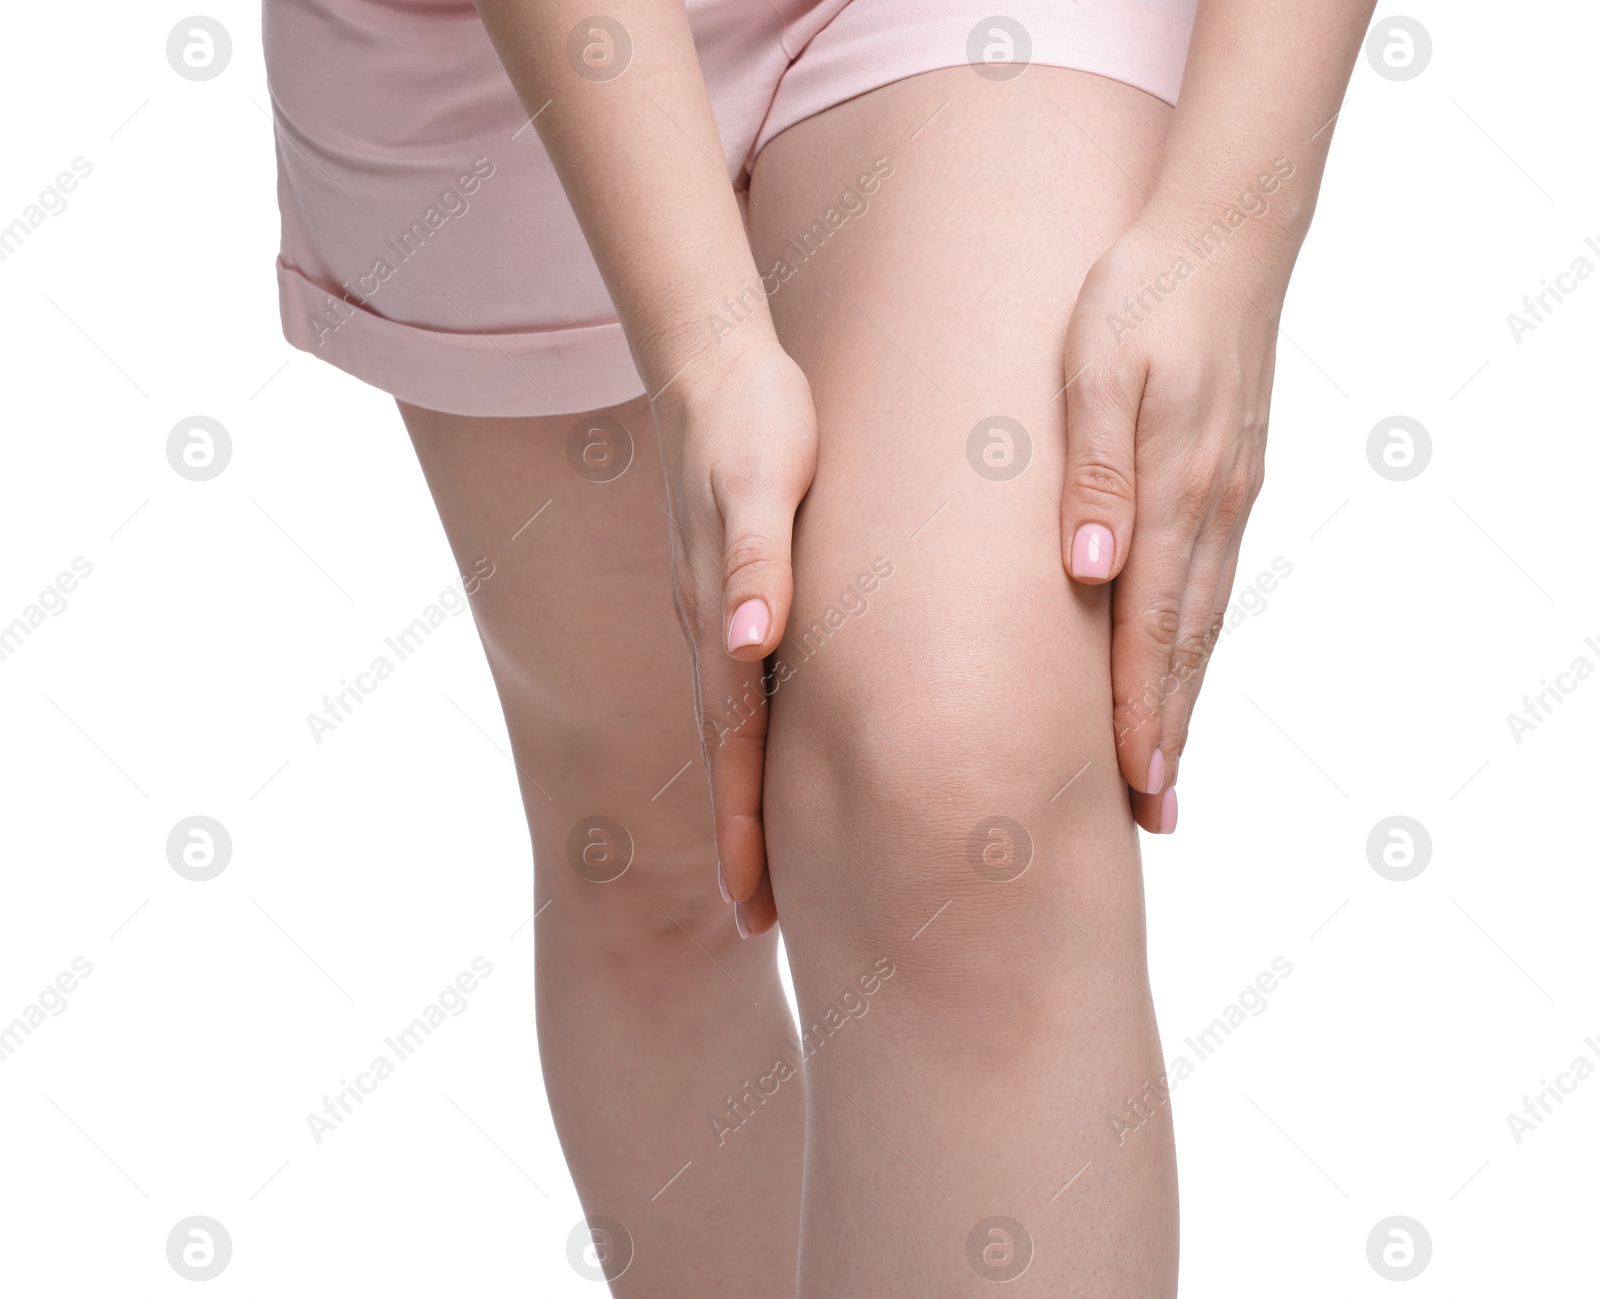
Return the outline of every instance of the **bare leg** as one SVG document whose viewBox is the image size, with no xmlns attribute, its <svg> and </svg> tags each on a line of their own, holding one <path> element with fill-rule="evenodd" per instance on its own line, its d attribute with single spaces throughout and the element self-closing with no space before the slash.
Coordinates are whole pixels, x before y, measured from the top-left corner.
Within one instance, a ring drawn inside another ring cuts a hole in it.
<svg viewBox="0 0 1600 1299">
<path fill-rule="evenodd" d="M 589 417 L 472 419 L 401 406 L 462 573 L 495 569 L 473 594 L 473 607 L 507 719 L 534 846 L 538 1031 L 544 1076 L 558 1131 L 587 1214 L 619 1221 L 633 1242 L 634 1258 L 612 1291 L 620 1296 L 786 1295 L 794 1286 L 803 1111 L 803 1081 L 774 1064 L 800 1065 L 776 967 L 775 935 L 741 942 L 716 885 L 709 802 L 694 719 L 688 655 L 671 603 L 667 527 L 656 433 L 643 400 Z M 632 463 L 611 478 L 628 454 L 607 419 L 628 430 Z M 568 442 L 577 426 L 611 430 Z"/>
<path fill-rule="evenodd" d="M 822 433 L 818 474 L 797 522 L 795 607 L 773 704 L 764 807 L 771 875 L 795 978 L 809 1058 L 800 1294 L 806 1299 L 984 1293 L 1026 1264 L 1011 1293 L 1155 1299 L 1176 1288 L 1177 1208 L 1172 1130 L 1145 962 L 1142 888 L 1136 835 L 1113 744 L 1107 591 L 1072 587 L 1062 572 L 1059 509 L 1064 464 L 1063 339 L 1084 273 L 1136 214 L 1165 133 L 1167 107 L 1130 87 L 1088 75 L 1034 66 L 1015 82 L 993 83 L 965 68 L 916 76 L 846 103 L 784 132 L 759 158 L 752 191 L 758 269 L 791 265 L 770 301 L 781 339 L 812 381 Z M 888 178 L 802 262 L 794 245 L 878 159 Z"/>
</svg>

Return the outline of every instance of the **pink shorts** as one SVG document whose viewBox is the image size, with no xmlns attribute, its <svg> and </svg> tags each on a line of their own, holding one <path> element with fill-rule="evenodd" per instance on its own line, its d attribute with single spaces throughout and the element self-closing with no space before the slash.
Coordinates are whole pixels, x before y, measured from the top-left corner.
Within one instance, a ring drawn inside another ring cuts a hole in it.
<svg viewBox="0 0 1600 1299">
<path fill-rule="evenodd" d="M 644 391 L 615 312 L 562 188 L 469 0 L 264 0 L 264 43 L 276 128 L 282 246 L 277 265 L 283 330 L 288 342 L 414 405 L 465 415 L 508 416 L 573 413 L 621 403 Z M 731 177 L 738 178 L 772 137 L 803 119 L 870 90 L 921 72 L 973 63 L 986 74 L 1009 74 L 986 61 L 1019 60 L 1098 73 L 1175 103 L 1196 0 L 1003 0 L 1005 14 L 995 17 L 991 0 L 686 0 Z"/>
</svg>

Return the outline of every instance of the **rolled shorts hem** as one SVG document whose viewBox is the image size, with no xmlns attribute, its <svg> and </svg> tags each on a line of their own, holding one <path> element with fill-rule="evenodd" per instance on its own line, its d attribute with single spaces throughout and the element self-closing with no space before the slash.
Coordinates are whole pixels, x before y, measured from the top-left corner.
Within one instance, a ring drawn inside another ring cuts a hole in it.
<svg viewBox="0 0 1600 1299">
<path fill-rule="evenodd" d="M 620 405 L 645 393 L 619 321 L 584 326 L 524 332 L 449 332 L 393 321 L 350 301 L 344 293 L 317 284 L 279 258 L 277 268 L 282 329 L 288 343 L 411 405 L 462 416 L 503 417 L 573 414 Z"/>
</svg>

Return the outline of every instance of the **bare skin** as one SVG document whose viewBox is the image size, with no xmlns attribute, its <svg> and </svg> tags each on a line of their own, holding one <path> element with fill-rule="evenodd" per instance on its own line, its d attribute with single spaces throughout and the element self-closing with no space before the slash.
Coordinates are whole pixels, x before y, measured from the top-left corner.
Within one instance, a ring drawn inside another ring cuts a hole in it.
<svg viewBox="0 0 1600 1299">
<path fill-rule="evenodd" d="M 636 52 L 627 76 L 599 85 L 570 77 L 563 45 L 588 0 L 480 0 L 480 10 L 584 226 L 654 401 L 608 412 L 630 427 L 638 460 L 623 477 L 598 485 L 564 459 L 574 419 L 474 420 L 402 408 L 464 570 L 548 500 L 552 527 L 473 598 L 524 778 L 539 890 L 540 1033 L 552 1108 L 587 1211 L 622 1220 L 636 1248 L 617 1295 L 792 1294 L 808 1298 L 980 1292 L 1023 1263 L 1018 1292 L 1148 1299 L 1176 1291 L 1177 1211 L 1171 1120 L 1147 979 L 1136 827 L 1172 829 L 1178 759 L 1261 469 L 1277 312 L 1314 199 L 1328 133 L 1371 4 L 1344 0 L 1304 12 L 1271 0 L 1203 0 L 1178 112 L 1118 82 L 1042 66 L 1001 84 L 959 68 L 911 77 L 791 127 L 757 161 L 747 231 L 729 187 L 681 5 L 615 0 Z M 1193 282 L 1142 306 L 1131 338 L 1108 330 L 1108 318 L 1278 157 L 1291 157 L 1301 182 L 1248 222 Z M 870 207 L 723 342 L 704 325 L 878 157 L 895 166 Z M 635 851 L 627 874 L 600 884 L 573 831 L 598 813 L 627 825 Z M 782 1008 L 769 934 L 781 909 L 802 1017 L 799 1035 Z M 1027 430 L 1027 459 L 988 458 L 995 415 Z M 731 1092 L 804 1057 L 800 1073 L 734 1106 Z M 681 773 L 699 746 L 710 773 L 710 802 Z M 1143 1119 L 1125 1142 L 1106 1120 L 1132 1107 Z M 729 1137 L 710 1121 L 725 1095 L 740 1122 Z M 717 923 L 719 878 L 740 937 Z M 1086 525 L 1106 532 L 1100 551 L 1077 546 Z"/>
<path fill-rule="evenodd" d="M 610 482 L 581 477 L 567 456 L 572 430 L 595 422 L 586 416 L 483 420 L 400 406 L 462 573 L 487 555 L 496 572 L 470 599 L 505 713 L 534 846 L 537 1023 L 545 1083 L 559 1135 L 587 1213 L 620 1220 L 632 1238 L 635 1260 L 613 1288 L 620 1297 L 788 1294 L 795 1271 L 804 1080 L 790 1077 L 744 1121 L 729 1117 L 725 1099 L 769 1074 L 779 1058 L 799 1065 L 795 1029 L 777 977 L 775 934 L 743 942 L 730 924 L 716 885 L 709 794 L 699 767 L 689 657 L 673 611 L 658 443 L 646 402 L 597 411 L 631 431 L 632 463 Z M 624 824 L 633 843 L 631 865 L 612 881 L 602 840 L 579 874 L 568 851 L 573 827 L 598 813 Z M 660 1189 L 690 1159 L 694 1162 L 665 1192 Z"/>
<path fill-rule="evenodd" d="M 631 430 L 635 460 L 611 482 L 585 480 L 566 455 L 571 432 L 598 419 L 476 420 L 401 407 L 462 570 L 487 553 L 499 567 L 472 599 L 523 775 L 537 877 L 540 1040 L 552 1107 L 588 1212 L 623 1221 L 637 1251 L 615 1294 L 787 1294 L 815 1297 L 981 1290 L 990 1284 L 966 1262 L 966 1239 L 979 1221 L 1001 1212 L 1024 1224 L 1036 1259 L 1020 1282 L 1029 1293 L 1170 1294 L 1176 1269 L 1176 1186 L 1169 1115 L 1162 1105 L 1125 1151 L 1111 1141 L 1106 1116 L 1163 1074 L 1145 970 L 1138 847 L 1110 724 L 1106 593 L 1074 588 L 1060 567 L 1057 528 L 1065 414 L 1057 367 L 1072 299 L 1087 270 L 1133 216 L 1137 195 L 1047 101 L 1096 122 L 1101 140 L 1140 179 L 1153 170 L 1170 110 L 1140 92 L 1088 75 L 1041 68 L 1025 94 L 960 72 L 914 77 L 801 124 L 766 151 L 754 184 L 756 252 L 766 258 L 839 188 L 841 159 L 894 159 L 868 214 L 784 284 L 774 302 L 777 324 L 817 395 L 820 462 L 797 529 L 795 635 L 779 649 L 796 670 L 774 695 L 766 827 L 807 1038 L 787 1020 L 767 936 L 743 942 L 718 921 L 709 799 L 692 769 L 651 798 L 697 751 L 689 658 L 671 612 L 665 494 L 647 405 L 600 412 Z M 589 883 L 568 861 L 571 826 L 596 811 L 621 820 L 637 843 L 635 863 L 614 883 Z M 967 454 L 973 424 L 1008 411 L 1033 433 L 1033 461 L 1011 482 L 980 477 Z M 1011 883 L 982 877 L 967 856 L 973 825 L 997 812 L 1022 822 L 1032 843 L 1030 869 Z M 718 1146 L 708 1120 L 745 1080 L 804 1056 L 808 1098 L 797 1075 Z M 797 639 L 865 575 L 876 579 L 864 613 L 818 641 Z M 1002 183 L 1054 218 L 995 226 L 989 195 Z M 1016 176 L 998 141 L 1052 161 Z M 943 102 L 946 136 L 907 138 Z M 649 1198 L 690 1157 L 697 1162 L 659 1201 Z M 802 1120 L 807 1164 L 804 1214 L 800 1204 Z"/>
<path fill-rule="evenodd" d="M 1314 204 L 1332 128 L 1373 0 L 1294 6 L 1282 0 L 1200 0 L 1174 127 L 1133 222 L 1093 269 L 1062 353 L 1069 426 L 1058 523 L 1063 570 L 1083 585 L 1114 581 L 1112 667 L 1119 761 L 1139 824 L 1155 832 L 1176 828 L 1178 760 L 1227 594 L 1248 509 L 1261 485 L 1277 316 Z M 793 590 L 793 516 L 816 468 L 817 432 L 811 392 L 762 311 L 725 339 L 705 323 L 759 282 L 733 193 L 716 161 L 722 153 L 683 7 L 668 0 L 614 0 L 609 14 L 632 34 L 627 75 L 599 84 L 572 75 L 564 42 L 586 22 L 587 0 L 477 0 L 479 11 L 552 159 L 613 298 L 661 427 L 673 527 L 675 596 L 694 664 L 721 869 L 742 933 L 761 933 L 777 921 L 761 828 L 767 712 L 741 713 L 786 630 Z M 1231 256 L 1145 321 L 1135 340 L 1105 334 L 1108 315 L 1181 257 L 1185 240 L 1220 218 Z M 1264 184 L 1282 161 L 1297 180 L 1280 192 Z M 1274 193 L 1269 216 L 1240 197 Z M 1103 543 L 1084 552 L 1081 541 L 1097 530 Z"/>
<path fill-rule="evenodd" d="M 750 191 L 758 265 L 776 258 L 864 162 L 893 160 L 869 207 L 785 281 L 770 301 L 778 334 L 811 381 L 820 428 L 817 473 L 795 524 L 793 630 L 807 626 L 881 556 L 894 566 L 868 605 L 806 658 L 785 642 L 795 670 L 773 695 L 764 808 L 771 874 L 806 1029 L 882 954 L 896 967 L 867 1016 L 832 1033 L 810 1059 L 800 1295 L 984 1294 L 998 1277 L 967 1263 L 968 1234 L 996 1214 L 1015 1220 L 1028 1235 L 995 1247 L 1033 1261 L 1013 1284 L 1018 1294 L 1147 1297 L 1174 1293 L 1177 1261 L 1176 1177 L 1169 1108 L 1163 1103 L 1133 1141 L 1118 1144 L 1106 1119 L 1164 1073 L 1146 975 L 1142 890 L 1136 834 L 1111 725 L 1109 591 L 1075 586 L 1061 568 L 1058 524 L 1067 414 L 1059 368 L 1073 302 L 1087 272 L 1136 216 L 1156 167 L 1171 110 L 1140 91 L 1084 73 L 1037 67 L 1014 83 L 995 83 L 958 68 L 912 77 L 799 124 L 763 152 Z M 1027 435 L 997 467 L 972 454 L 972 430 L 996 415 L 1016 420 Z"/>
</svg>

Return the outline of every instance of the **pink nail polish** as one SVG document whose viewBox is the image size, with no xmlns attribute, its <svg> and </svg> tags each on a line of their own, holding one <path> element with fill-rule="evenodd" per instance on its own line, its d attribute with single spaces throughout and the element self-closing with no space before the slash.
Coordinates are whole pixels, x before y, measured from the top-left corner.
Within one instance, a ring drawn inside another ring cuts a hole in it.
<svg viewBox="0 0 1600 1299">
<path fill-rule="evenodd" d="M 735 903 L 734 917 L 737 932 L 742 939 L 748 939 L 751 935 L 744 917 L 742 903 Z"/>
<path fill-rule="evenodd" d="M 1153 754 L 1149 765 L 1146 792 L 1153 795 L 1161 793 L 1164 781 L 1164 759 L 1161 749 L 1157 748 Z"/>
<path fill-rule="evenodd" d="M 716 880 L 722 898 L 725 903 L 731 903 L 734 901 L 726 885 L 722 865 L 719 860 L 716 867 Z"/>
<path fill-rule="evenodd" d="M 1075 531 L 1072 546 L 1072 575 L 1077 579 L 1092 578 L 1104 579 L 1110 577 L 1114 548 L 1114 539 L 1112 534 L 1105 526 L 1097 524 L 1084 524 Z"/>
<path fill-rule="evenodd" d="M 1178 810 L 1176 790 L 1174 785 L 1166 790 L 1161 801 L 1159 826 L 1161 834 L 1170 834 L 1174 832 L 1177 824 L 1178 816 Z"/>
<path fill-rule="evenodd" d="M 767 637 L 771 622 L 770 613 L 764 601 L 759 598 L 750 598 L 740 604 L 733 615 L 728 634 L 728 648 L 730 653 L 738 649 L 762 643 Z"/>
</svg>

